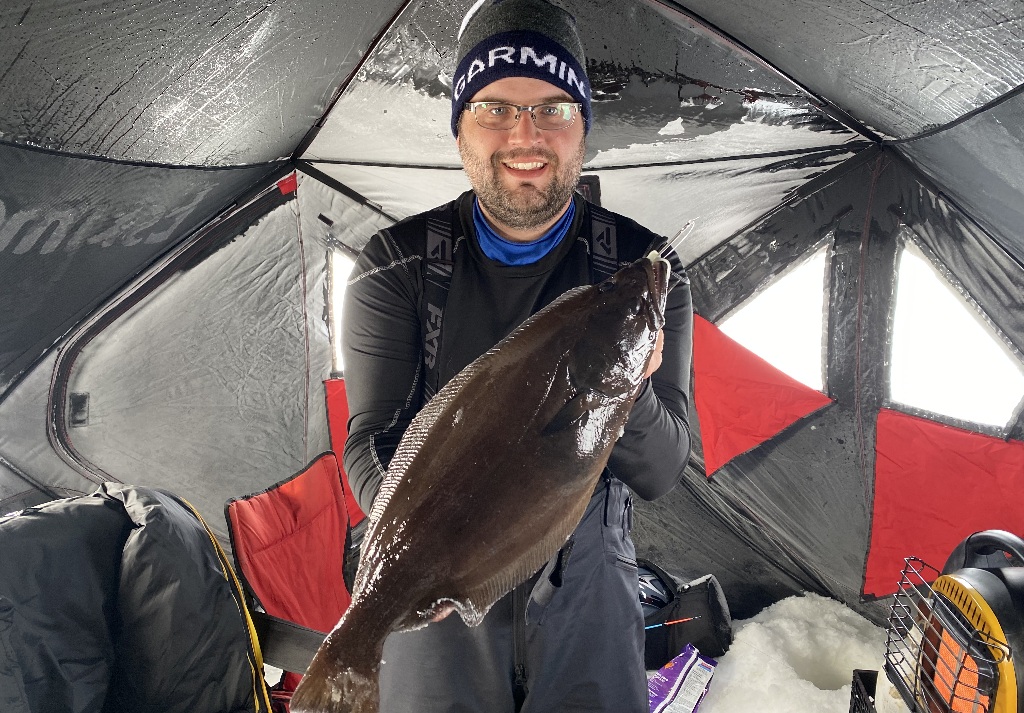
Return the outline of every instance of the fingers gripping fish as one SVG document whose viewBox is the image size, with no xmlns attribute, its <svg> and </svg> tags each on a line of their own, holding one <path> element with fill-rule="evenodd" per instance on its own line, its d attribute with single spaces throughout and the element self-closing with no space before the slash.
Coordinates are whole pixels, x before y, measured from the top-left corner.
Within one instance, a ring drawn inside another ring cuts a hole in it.
<svg viewBox="0 0 1024 713">
<path fill-rule="evenodd" d="M 384 640 L 391 632 L 419 628 L 455 610 L 468 625 L 477 625 L 497 599 L 530 577 L 552 557 L 578 525 L 641 386 L 664 317 L 668 288 L 669 264 L 653 252 L 602 283 L 569 290 L 456 375 L 414 418 L 398 446 L 371 513 L 350 607 L 316 653 L 290 704 L 293 713 L 377 713 L 379 697 L 378 674 Z"/>
</svg>

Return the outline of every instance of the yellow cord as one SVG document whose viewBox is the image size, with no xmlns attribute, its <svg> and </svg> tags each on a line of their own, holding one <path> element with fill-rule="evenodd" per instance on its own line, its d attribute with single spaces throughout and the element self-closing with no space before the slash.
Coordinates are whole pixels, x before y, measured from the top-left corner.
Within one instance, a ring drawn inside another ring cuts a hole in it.
<svg viewBox="0 0 1024 713">
<path fill-rule="evenodd" d="M 271 711 L 270 697 L 263 674 L 263 660 L 256 629 L 248 608 L 245 604 L 246 596 L 233 568 L 218 540 L 196 508 L 184 498 L 177 498 L 187 506 L 203 526 L 214 547 L 222 564 L 222 569 L 226 580 L 233 585 L 237 594 L 236 603 L 243 615 L 249 630 L 252 647 L 256 662 L 254 667 L 250 659 L 250 665 L 254 683 L 254 699 L 259 713 L 261 704 L 265 704 L 267 713 Z"/>
</svg>

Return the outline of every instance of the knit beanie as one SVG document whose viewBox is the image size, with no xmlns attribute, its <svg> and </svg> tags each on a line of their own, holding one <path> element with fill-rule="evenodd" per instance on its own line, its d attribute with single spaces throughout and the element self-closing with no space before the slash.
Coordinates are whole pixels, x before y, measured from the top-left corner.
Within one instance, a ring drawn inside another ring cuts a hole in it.
<svg viewBox="0 0 1024 713">
<path fill-rule="evenodd" d="M 495 81 L 512 76 L 537 78 L 563 89 L 576 101 L 581 103 L 586 133 L 591 125 L 591 88 L 585 69 L 585 54 L 574 18 L 566 11 L 544 0 L 479 0 L 467 14 L 459 34 L 457 67 L 453 81 L 451 127 L 453 135 L 458 136 L 458 122 L 465 105 L 479 90 Z"/>
</svg>

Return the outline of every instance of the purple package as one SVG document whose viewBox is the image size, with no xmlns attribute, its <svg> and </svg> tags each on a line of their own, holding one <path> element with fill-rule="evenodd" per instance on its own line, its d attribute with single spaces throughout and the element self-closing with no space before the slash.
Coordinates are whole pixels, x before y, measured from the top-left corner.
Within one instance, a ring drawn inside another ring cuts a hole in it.
<svg viewBox="0 0 1024 713">
<path fill-rule="evenodd" d="M 682 652 L 649 677 L 648 682 L 650 713 L 693 713 L 706 693 L 717 662 L 700 654 L 691 644 L 687 644 Z"/>
</svg>

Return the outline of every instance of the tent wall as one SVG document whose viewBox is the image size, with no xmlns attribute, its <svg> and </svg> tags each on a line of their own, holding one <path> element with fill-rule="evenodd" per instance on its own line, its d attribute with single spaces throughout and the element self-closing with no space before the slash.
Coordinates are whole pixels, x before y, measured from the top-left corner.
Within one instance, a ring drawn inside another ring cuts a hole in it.
<svg viewBox="0 0 1024 713">
<path fill-rule="evenodd" d="M 0 143 L 0 259 L 0 396 L 42 353 L 152 260 L 228 206 L 239 194 L 268 174 L 268 166 L 229 170 L 171 169 L 75 158 Z"/>
<path fill-rule="evenodd" d="M 692 262 L 713 246 L 755 222 L 805 182 L 852 156 L 853 152 L 839 148 L 782 156 L 760 156 L 710 162 L 682 163 L 670 166 L 652 166 L 612 169 L 587 169 L 583 177 L 598 177 L 602 205 L 642 222 L 647 227 L 670 238 L 685 263 Z M 355 191 L 390 215 L 402 218 L 447 202 L 470 187 L 462 170 L 365 166 L 348 164 L 314 163 L 315 168 Z M 369 235 L 356 234 L 353 247 L 362 247 Z"/>
<path fill-rule="evenodd" d="M 654 562 L 685 580 L 713 573 L 721 584 L 733 618 L 749 618 L 767 606 L 788 596 L 821 589 L 815 578 L 802 571 L 800 563 L 764 532 L 747 507 L 737 509 L 732 499 L 711 483 L 699 469 L 688 467 L 681 482 L 673 491 L 653 502 L 635 500 L 634 538 L 638 556 Z M 691 406 L 689 422 L 699 439 L 699 424 L 695 410 Z"/>
<path fill-rule="evenodd" d="M 323 352 L 308 353 L 303 261 L 299 241 L 296 203 L 293 197 L 239 235 L 219 235 L 217 244 L 205 248 L 201 261 L 174 275 L 99 334 L 85 334 L 61 357 L 74 363 L 67 376 L 68 412 L 64 414 L 66 448 L 81 461 L 78 466 L 121 482 L 167 488 L 191 500 L 214 523 L 220 524 L 222 503 L 232 495 L 248 492 L 297 470 L 312 455 L 325 449 L 326 429 L 318 418 L 310 422 L 309 363 Z"/>
<path fill-rule="evenodd" d="M 0 459 L 0 516 L 52 500 L 53 496 L 34 483 L 23 474 L 14 469 L 12 465 Z"/>
<path fill-rule="evenodd" d="M 83 475 L 62 459 L 48 441 L 48 402 L 56 355 L 55 351 L 38 364 L 8 395 L 0 404 L 0 459 L 10 465 L 8 469 L 14 472 L 14 487 L 20 489 L 27 478 L 34 483 L 41 493 L 47 493 L 47 499 L 91 493 L 99 483 Z"/>
<path fill-rule="evenodd" d="M 4 408 L 24 410 L 32 427 L 0 444 L 0 454 L 14 451 L 27 472 L 44 474 L 47 484 L 90 490 L 95 479 L 166 488 L 191 501 L 217 530 L 222 530 L 222 505 L 229 498 L 261 490 L 301 468 L 314 455 L 330 448 L 323 381 L 330 376 L 332 361 L 326 318 L 326 254 L 338 231 L 373 232 L 383 225 L 379 216 L 312 179 L 302 177 L 297 193 L 281 196 L 276 188 L 248 208 L 258 216 L 232 229 L 230 219 L 218 235 L 184 248 L 168 263 L 183 266 L 169 276 L 156 271 L 133 287 L 142 298 L 101 330 L 83 329 L 61 353 L 61 363 L 48 360 L 17 391 Z M 60 460 L 47 441 L 47 399 L 68 396 L 55 435 L 65 460 Z M 50 394 L 50 376 L 54 373 L 68 382 Z M 333 233 L 323 218 L 340 226 Z M 263 202 L 269 202 L 269 213 L 260 213 Z"/>
<path fill-rule="evenodd" d="M 884 595 L 892 593 L 894 581 L 904 567 L 908 547 L 920 560 L 941 565 L 966 535 L 985 530 L 1003 530 L 1013 533 L 1024 531 L 1024 512 L 1020 509 L 1021 492 L 1024 487 L 1024 443 L 981 434 L 884 408 L 879 414 L 876 435 L 878 451 L 874 490 L 875 498 L 870 546 L 865 574 L 865 594 Z"/>
<path fill-rule="evenodd" d="M 196 267 L 177 276 L 88 343 L 78 356 L 68 382 L 68 393 L 88 397 L 88 414 L 81 426 L 71 421 L 68 436 L 76 451 L 118 480 L 152 486 L 165 468 L 177 473 L 186 493 L 197 491 L 205 470 L 245 472 L 255 466 L 248 453 L 266 451 L 281 457 L 280 473 L 291 473 L 306 460 L 307 373 L 302 275 L 297 246 L 297 216 L 293 203 L 279 208 Z M 312 446 L 314 453 L 323 449 L 319 443 Z"/>
<path fill-rule="evenodd" d="M 1016 0 L 902 2 L 842 0 L 822 4 L 813 0 L 768 0 L 756 3 L 722 3 L 711 0 L 689 0 L 682 5 L 749 48 L 829 104 L 841 107 L 868 131 L 902 140 L 895 148 L 909 158 L 972 218 L 980 223 L 1019 262 L 1024 264 L 1024 236 L 1021 232 L 1024 200 L 1024 89 L 1024 17 Z"/>
<path fill-rule="evenodd" d="M 986 110 L 942 131 L 898 145 L 898 149 L 920 168 L 944 194 L 981 225 L 1020 265 L 1024 265 L 1024 153 L 1024 90 L 1018 90 L 1015 94 L 995 104 Z"/>
<path fill-rule="evenodd" d="M 787 593 L 804 590 L 817 591 L 850 603 L 858 603 L 870 515 L 869 504 L 871 464 L 870 417 L 860 413 L 859 399 L 873 392 L 876 410 L 882 395 L 861 377 L 862 394 L 854 395 L 854 375 L 846 373 L 853 363 L 828 374 L 828 393 L 839 402 L 814 414 L 771 441 L 734 459 L 709 479 L 691 466 L 682 486 L 661 501 L 640 506 L 640 520 L 667 518 L 666 511 L 688 512 L 690 500 L 719 510 L 721 519 L 746 542 L 746 560 L 764 558 L 761 569 L 779 568 L 784 574 L 775 576 L 795 587 Z M 829 289 L 833 306 L 843 318 L 829 321 L 831 344 L 854 342 L 863 336 L 858 323 L 844 318 L 859 313 L 848 304 L 859 295 L 860 259 L 881 268 L 865 276 L 869 304 L 884 332 L 891 281 L 892 248 L 885 229 L 871 220 L 875 168 L 883 156 L 873 149 L 817 178 L 796 196 L 752 228 L 723 243 L 689 268 L 696 313 L 716 323 L 799 259 L 830 241 L 833 266 Z M 725 558 L 720 550 L 708 552 L 704 565 L 718 577 L 738 617 L 750 616 L 778 596 L 748 582 L 750 564 L 734 559 L 734 549 Z M 673 547 L 663 540 L 656 546 L 666 554 L 663 566 L 686 570 L 693 566 L 692 543 L 702 543 L 704 531 L 699 522 L 688 533 L 689 548 Z M 866 225 L 872 234 L 866 244 L 879 255 L 860 255 Z M 703 460 L 699 439 L 695 446 L 696 463 Z M 868 341 L 882 346 L 881 334 Z M 650 545 L 644 537 L 641 550 Z"/>
<path fill-rule="evenodd" d="M 750 543 L 746 551 L 758 553 L 802 587 L 830 595 L 877 617 L 877 606 L 860 601 L 874 499 L 876 417 L 889 404 L 889 363 L 898 252 L 907 239 L 923 246 L 963 295 L 986 313 L 1004 341 L 1020 352 L 1022 307 L 1020 299 L 1024 270 L 892 149 L 867 151 L 807 184 L 795 197 L 750 230 L 736 235 L 690 266 L 696 312 L 717 323 L 820 245 L 828 244 L 831 263 L 824 286 L 829 296 L 825 327 L 826 392 L 836 403 L 792 426 L 781 435 L 735 458 L 708 480 L 692 463 L 682 487 L 657 503 L 640 505 L 643 547 L 666 555 L 665 564 L 692 574 L 695 561 L 715 573 L 740 616 L 763 606 L 744 581 L 743 567 L 737 571 L 715 551 L 704 561 L 692 548 L 705 546 L 703 514 L 683 525 L 693 507 L 718 509 L 721 520 Z M 964 512 L 942 514 L 947 522 L 978 522 Z M 931 484 L 952 493 L 965 484 L 954 479 Z M 908 557 L 924 542 L 900 542 Z M 666 522 L 676 522 L 676 533 L 664 533 Z M 702 449 L 697 441 L 695 463 L 702 463 Z M 926 415 L 941 422 L 952 419 L 934 414 Z M 751 409 L 761 407 L 751 393 Z M 900 572 L 891 574 L 893 588 Z"/>
</svg>

